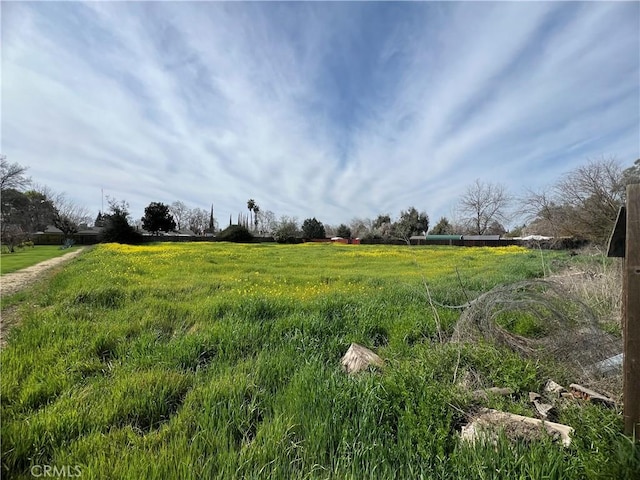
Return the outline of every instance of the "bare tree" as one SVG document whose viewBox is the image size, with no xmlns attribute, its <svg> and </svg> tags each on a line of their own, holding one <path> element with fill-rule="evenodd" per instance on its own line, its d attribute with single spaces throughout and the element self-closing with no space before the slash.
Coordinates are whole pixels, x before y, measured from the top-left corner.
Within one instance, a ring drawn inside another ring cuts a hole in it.
<svg viewBox="0 0 640 480">
<path fill-rule="evenodd" d="M 607 159 L 591 160 L 586 164 L 565 174 L 553 188 L 559 204 L 564 206 L 570 213 L 564 220 L 565 229 L 573 235 L 589 239 L 599 243 L 604 243 L 608 237 L 620 207 L 624 202 L 625 193 L 622 170 L 618 162 L 611 158 Z"/>
<path fill-rule="evenodd" d="M 357 238 L 361 238 L 369 234 L 373 231 L 373 220 L 368 218 L 353 218 L 349 225 L 353 236 Z"/>
<path fill-rule="evenodd" d="M 586 164 L 566 173 L 554 184 L 546 190 L 537 192 L 529 191 L 521 201 L 521 211 L 530 219 L 534 219 L 527 230 L 558 236 L 570 236 L 583 238 L 599 244 L 606 242 L 620 207 L 624 202 L 625 184 L 633 180 L 633 167 L 623 171 L 619 163 L 614 158 L 604 158 L 597 160 L 589 160 Z"/>
<path fill-rule="evenodd" d="M 273 235 L 275 231 L 279 225 L 276 216 L 274 212 L 269 210 L 259 210 L 257 214 L 258 216 L 258 230 L 260 234 L 265 235 Z"/>
<path fill-rule="evenodd" d="M 469 185 L 463 195 L 460 199 L 458 205 L 459 212 L 462 217 L 461 220 L 472 234 L 481 235 L 486 233 L 488 228 L 494 222 L 503 223 L 509 220 L 508 209 L 512 200 L 511 196 L 507 191 L 505 186 L 498 183 L 482 182 L 478 178 L 473 184 Z"/>
<path fill-rule="evenodd" d="M 295 243 L 296 241 L 302 234 L 298 226 L 298 222 L 296 217 L 282 216 L 280 220 L 276 224 L 276 226 L 272 234 L 277 242 L 282 243 Z"/>
<path fill-rule="evenodd" d="M 186 224 L 189 211 L 187 205 L 180 201 L 175 201 L 169 206 L 169 210 L 175 222 L 176 226 L 178 230 L 182 229 Z"/>
<path fill-rule="evenodd" d="M 22 166 L 17 163 L 9 163 L 5 155 L 0 155 L 0 235 L 4 244 L 8 247 L 10 252 L 14 252 L 14 247 L 26 238 L 26 233 L 24 227 L 24 219 L 27 215 L 29 201 L 22 191 L 27 186 L 31 183 L 31 179 L 25 175 L 27 168 Z"/>
<path fill-rule="evenodd" d="M 0 191 L 4 192 L 5 190 L 9 189 L 22 190 L 31 183 L 31 179 L 25 175 L 28 168 L 20 165 L 17 163 L 10 163 L 7 159 L 6 155 L 0 155 Z"/>
<path fill-rule="evenodd" d="M 571 214 L 570 210 L 558 204 L 559 200 L 555 198 L 552 190 L 534 190 L 528 189 L 523 197 L 519 199 L 519 204 L 518 213 L 526 220 L 530 223 L 526 230 L 532 233 L 549 235 L 555 237 L 571 234 L 566 231 L 566 219 Z"/>
<path fill-rule="evenodd" d="M 189 229 L 198 235 L 203 235 L 206 229 L 215 229 L 215 219 L 214 222 L 213 228 L 211 228 L 210 223 L 211 217 L 209 213 L 205 210 L 201 208 L 194 208 L 189 211 L 187 217 L 187 222 Z"/>
<path fill-rule="evenodd" d="M 49 189 L 45 187 L 43 194 L 52 202 L 55 210 L 55 214 L 53 218 L 54 226 L 62 231 L 64 238 L 67 239 L 77 232 L 82 224 L 87 224 L 91 221 L 91 217 L 87 208 L 78 204 L 73 200 L 67 197 L 65 193 L 54 193 Z"/>
</svg>

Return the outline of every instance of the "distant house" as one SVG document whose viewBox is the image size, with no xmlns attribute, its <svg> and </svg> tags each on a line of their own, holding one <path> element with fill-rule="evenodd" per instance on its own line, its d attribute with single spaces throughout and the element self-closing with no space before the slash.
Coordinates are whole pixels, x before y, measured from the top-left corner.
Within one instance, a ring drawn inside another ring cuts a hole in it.
<svg viewBox="0 0 640 480">
<path fill-rule="evenodd" d="M 104 231 L 103 227 L 88 227 L 77 232 L 77 235 L 99 235 Z"/>
<path fill-rule="evenodd" d="M 73 235 L 75 242 L 81 244 L 86 245 L 99 243 L 101 240 L 101 236 L 104 229 L 103 227 L 88 227 L 78 231 L 75 235 Z"/>
<path fill-rule="evenodd" d="M 56 227 L 52 225 L 48 225 L 43 232 L 37 232 L 35 233 L 50 234 L 58 234 L 62 235 L 63 234 L 62 230 L 61 230 Z"/>
<path fill-rule="evenodd" d="M 35 244 L 44 245 L 54 245 L 61 244 L 64 236 L 61 230 L 52 225 L 48 225 L 42 232 L 36 232 L 33 236 L 33 240 Z M 103 227 L 88 227 L 78 231 L 78 232 L 73 235 L 73 238 L 76 243 L 86 245 L 98 243 L 103 230 Z"/>
</svg>

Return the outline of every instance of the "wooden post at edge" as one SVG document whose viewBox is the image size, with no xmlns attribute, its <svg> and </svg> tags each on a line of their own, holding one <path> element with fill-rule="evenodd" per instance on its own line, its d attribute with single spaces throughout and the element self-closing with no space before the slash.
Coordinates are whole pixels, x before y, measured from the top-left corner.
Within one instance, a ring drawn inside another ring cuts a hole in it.
<svg viewBox="0 0 640 480">
<path fill-rule="evenodd" d="M 640 437 L 640 184 L 632 184 L 627 186 L 626 231 L 623 288 L 623 319 L 624 353 L 623 375 L 624 425 L 626 435 Z"/>
</svg>

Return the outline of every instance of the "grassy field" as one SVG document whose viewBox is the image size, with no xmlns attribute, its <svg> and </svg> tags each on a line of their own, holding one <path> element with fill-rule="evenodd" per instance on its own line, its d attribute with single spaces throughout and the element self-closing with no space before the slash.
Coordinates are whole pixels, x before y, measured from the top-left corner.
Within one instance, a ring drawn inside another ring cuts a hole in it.
<svg viewBox="0 0 640 480">
<path fill-rule="evenodd" d="M 74 247 L 63 249 L 58 246 L 35 246 L 33 247 L 27 247 L 20 249 L 16 249 L 15 253 L 7 253 L 3 251 L 0 257 L 0 274 L 4 274 L 13 272 L 36 264 L 43 261 L 66 254 L 77 249 L 79 247 Z"/>
<path fill-rule="evenodd" d="M 200 243 L 140 246 L 101 245 L 82 255 L 21 303 L 22 324 L 10 332 L 8 346 L 1 352 L 2 478 L 30 478 L 42 465 L 79 469 L 83 478 L 118 479 L 277 478 L 424 478 L 533 479 L 634 478 L 640 467 L 638 452 L 622 434 L 620 412 L 578 403 L 561 411 L 559 420 L 576 428 L 573 444 L 566 449 L 550 440 L 513 444 L 501 436 L 497 444 L 472 447 L 461 443 L 456 430 L 476 404 L 460 379 L 470 375 L 485 386 L 506 386 L 517 391 L 513 398 L 490 398 L 486 406 L 533 416 L 527 393 L 540 390 L 549 377 L 549 365 L 488 344 L 461 345 L 439 340 L 450 335 L 459 314 L 454 310 L 431 307 L 425 296 L 425 284 L 436 301 L 455 305 L 496 285 L 542 275 L 541 253 L 517 248 L 476 248 L 253 244 L 249 245 Z M 342 372 L 339 360 L 353 341 L 373 349 L 387 362 L 381 370 L 350 377 Z M 547 253 L 544 269 L 570 261 L 563 253 Z M 558 372 L 556 381 L 569 381 Z"/>
</svg>

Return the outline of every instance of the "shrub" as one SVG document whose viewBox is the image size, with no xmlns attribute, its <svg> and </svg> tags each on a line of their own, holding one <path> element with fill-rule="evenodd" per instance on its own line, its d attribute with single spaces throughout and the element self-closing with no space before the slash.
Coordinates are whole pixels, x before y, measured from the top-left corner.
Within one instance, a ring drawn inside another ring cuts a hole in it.
<svg viewBox="0 0 640 480">
<path fill-rule="evenodd" d="M 281 243 L 300 243 L 301 241 L 299 237 L 300 235 L 296 222 L 293 220 L 283 219 L 275 230 L 273 235 L 276 242 Z"/>
<path fill-rule="evenodd" d="M 253 240 L 253 236 L 246 227 L 239 225 L 231 225 L 222 231 L 217 235 L 217 239 L 221 241 L 238 242 L 250 242 Z"/>
<path fill-rule="evenodd" d="M 69 238 L 65 239 L 64 244 L 59 248 L 62 249 L 68 249 L 72 247 L 75 243 L 76 242 L 72 239 Z"/>
</svg>

